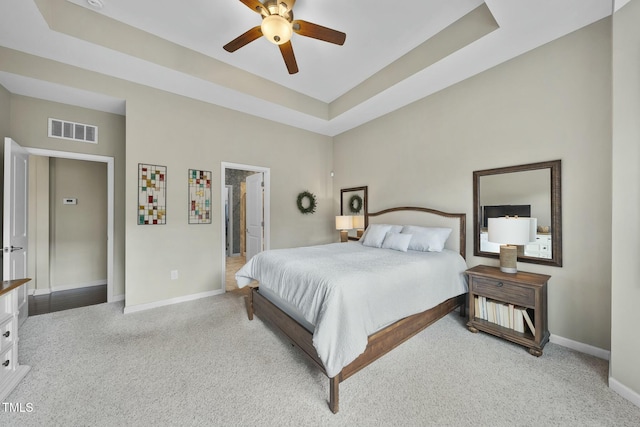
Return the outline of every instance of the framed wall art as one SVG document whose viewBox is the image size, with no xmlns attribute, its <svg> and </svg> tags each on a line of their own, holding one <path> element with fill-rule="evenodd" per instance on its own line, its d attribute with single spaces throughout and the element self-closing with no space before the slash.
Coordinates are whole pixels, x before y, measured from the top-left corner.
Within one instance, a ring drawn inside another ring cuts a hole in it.
<svg viewBox="0 0 640 427">
<path fill-rule="evenodd" d="M 208 171 L 189 169 L 188 175 L 189 201 L 189 215 L 188 224 L 211 224 L 211 184 L 212 172 Z"/>
<path fill-rule="evenodd" d="M 138 225 L 161 225 L 166 224 L 166 190 L 167 166 L 162 166 L 138 163 L 138 173 L 139 177 L 138 182 L 139 188 Z"/>
</svg>

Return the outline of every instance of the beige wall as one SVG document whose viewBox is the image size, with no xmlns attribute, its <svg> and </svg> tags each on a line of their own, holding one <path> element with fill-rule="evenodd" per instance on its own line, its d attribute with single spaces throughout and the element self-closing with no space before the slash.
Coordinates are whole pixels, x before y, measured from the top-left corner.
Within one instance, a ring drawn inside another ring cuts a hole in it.
<svg viewBox="0 0 640 427">
<path fill-rule="evenodd" d="M 610 300 L 611 262 L 610 257 L 611 189 L 611 20 L 605 19 L 397 111 L 335 138 L 334 151 L 336 177 L 334 195 L 338 207 L 339 188 L 368 184 L 370 211 L 401 205 L 419 205 L 467 213 L 467 254 L 473 254 L 473 228 L 472 171 L 557 159 L 562 159 L 563 255 L 565 265 L 561 268 L 519 263 L 519 269 L 552 275 L 549 285 L 549 327 L 552 334 L 604 349 L 610 349 Z M 484 264 L 497 265 L 497 260 L 467 255 L 468 265 Z"/>
<path fill-rule="evenodd" d="M 142 87 L 136 87 L 127 97 L 127 183 L 126 209 L 127 245 L 127 307 L 210 291 L 223 290 L 222 272 L 223 248 L 221 200 L 221 161 L 269 168 L 271 175 L 271 248 L 324 243 L 335 236 L 331 228 L 331 216 L 333 212 L 331 179 L 332 147 L 330 138 L 264 120 L 201 102 Z M 167 224 L 152 226 L 136 225 L 137 190 L 137 163 L 147 163 L 167 166 Z M 213 222 L 208 225 L 188 225 L 187 220 L 187 172 L 189 168 L 213 170 Z M 307 189 L 318 196 L 318 209 L 315 215 L 301 215 L 295 204 L 297 194 Z M 170 280 L 170 270 L 178 270 L 179 280 Z"/>
<path fill-rule="evenodd" d="M 636 395 L 627 396 L 640 406 L 640 342 L 637 325 L 638 304 L 640 297 L 640 227 L 638 220 L 640 216 L 640 58 L 640 26 L 640 1 L 631 1 L 614 15 L 613 44 L 613 174 L 612 197 L 613 225 L 611 230 L 613 243 L 612 252 L 612 319 L 610 375 L 612 380 Z"/>
<path fill-rule="evenodd" d="M 223 291 L 223 245 L 221 209 L 221 161 L 269 168 L 271 175 L 271 248 L 329 242 L 336 238 L 333 222 L 332 181 L 330 175 L 333 159 L 331 138 L 215 106 L 0 47 L 0 70 L 92 91 L 127 100 L 125 141 L 111 155 L 101 151 L 94 154 L 115 156 L 116 194 L 116 274 L 120 291 L 126 286 L 126 307 L 159 302 L 206 292 Z M 137 176 L 138 162 L 168 166 L 167 214 L 168 224 L 160 226 L 137 226 Z M 33 125 L 49 115 L 52 106 L 19 96 L 13 96 L 11 123 L 15 138 L 26 146 L 78 152 L 78 146 L 46 137 L 46 129 Z M 213 219 L 210 225 L 187 225 L 187 188 L 186 175 L 189 167 L 213 171 Z M 318 199 L 318 211 L 313 215 L 301 215 L 296 207 L 295 198 L 303 189 L 315 193 Z M 58 118 L 92 124 L 89 117 L 85 118 L 82 114 L 65 115 L 57 114 Z M 125 119 L 111 127 L 119 132 L 125 127 Z M 179 270 L 179 280 L 170 280 L 170 270 Z M 98 150 L 109 148 L 99 144 Z"/>
<path fill-rule="evenodd" d="M 51 229 L 51 290 L 68 289 L 102 284 L 106 284 L 107 274 L 107 167 L 105 163 L 55 158 L 50 158 L 51 193 L 50 208 L 52 224 Z M 74 205 L 66 205 L 62 202 L 64 198 L 75 198 L 78 202 Z"/>
<path fill-rule="evenodd" d="M 29 283 L 29 287 L 36 295 L 49 293 L 51 280 L 50 257 L 51 250 L 50 245 L 50 163 L 48 157 L 36 156 L 29 156 L 29 172 L 28 227 L 29 249 L 27 261 L 28 265 L 27 275 L 32 279 Z"/>
<path fill-rule="evenodd" d="M 113 282 L 114 296 L 122 296 L 125 292 L 124 275 L 125 256 L 124 249 L 125 234 L 124 221 L 125 120 L 123 116 L 52 102 L 16 95 L 11 95 L 11 135 L 16 142 L 25 147 L 38 148 L 57 151 L 90 154 L 110 157 L 114 158 L 115 179 L 114 190 L 115 203 L 114 224 L 114 278 Z M 76 122 L 95 125 L 99 127 L 99 144 L 90 144 L 48 137 L 47 132 L 48 117 Z"/>
</svg>

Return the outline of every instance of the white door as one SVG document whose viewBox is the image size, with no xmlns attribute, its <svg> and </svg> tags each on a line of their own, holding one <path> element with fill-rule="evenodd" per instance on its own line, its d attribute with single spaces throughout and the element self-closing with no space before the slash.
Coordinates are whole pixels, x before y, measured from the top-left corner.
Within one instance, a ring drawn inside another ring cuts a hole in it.
<svg viewBox="0 0 640 427">
<path fill-rule="evenodd" d="M 247 177 L 246 182 L 246 258 L 247 262 L 256 254 L 262 251 L 263 245 L 263 173 L 257 173 Z"/>
<path fill-rule="evenodd" d="M 28 229 L 27 231 L 28 217 L 28 164 L 29 154 L 13 140 L 5 137 L 4 168 L 4 199 L 3 222 L 3 280 L 27 278 Z M 18 305 L 20 324 L 28 317 L 28 286 L 24 285 L 20 289 L 18 300 Z"/>
</svg>

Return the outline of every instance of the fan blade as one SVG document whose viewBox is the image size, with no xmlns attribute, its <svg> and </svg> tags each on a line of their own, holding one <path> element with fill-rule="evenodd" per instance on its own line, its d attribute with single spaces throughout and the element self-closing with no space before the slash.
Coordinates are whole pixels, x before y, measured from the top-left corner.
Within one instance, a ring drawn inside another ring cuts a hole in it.
<svg viewBox="0 0 640 427">
<path fill-rule="evenodd" d="M 270 14 L 267 8 L 260 1 L 256 0 L 240 0 L 240 1 L 252 10 L 264 16 L 269 16 Z"/>
<path fill-rule="evenodd" d="M 283 44 L 279 45 L 280 50 L 288 70 L 289 74 L 294 74 L 298 72 L 298 68 L 294 53 L 292 47 L 291 43 L 290 41 Z"/>
<path fill-rule="evenodd" d="M 224 46 L 223 47 L 226 51 L 230 52 L 234 52 L 242 47 L 259 38 L 263 35 L 260 25 L 252 28 Z"/>
<path fill-rule="evenodd" d="M 346 38 L 346 34 L 338 31 L 302 20 L 295 20 L 292 22 L 293 30 L 300 35 L 313 38 L 338 45 L 343 45 Z"/>
</svg>

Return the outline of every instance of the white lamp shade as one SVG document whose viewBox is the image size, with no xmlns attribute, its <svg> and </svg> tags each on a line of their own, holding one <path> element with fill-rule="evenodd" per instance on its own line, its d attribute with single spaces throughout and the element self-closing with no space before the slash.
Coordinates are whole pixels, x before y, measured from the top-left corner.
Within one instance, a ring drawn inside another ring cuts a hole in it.
<svg viewBox="0 0 640 427">
<path fill-rule="evenodd" d="M 364 217 L 363 215 L 359 215 L 357 216 L 353 216 L 353 228 L 358 229 L 364 229 L 365 227 L 364 223 L 365 225 Z"/>
<path fill-rule="evenodd" d="M 524 245 L 531 242 L 531 230 L 532 230 L 530 218 L 501 217 L 497 218 L 488 218 L 488 242 L 513 245 Z"/>
<path fill-rule="evenodd" d="M 345 230 L 352 229 L 353 227 L 352 217 L 350 216 L 336 216 L 335 222 L 337 231 L 338 230 Z"/>
<path fill-rule="evenodd" d="M 536 242 L 537 236 L 537 218 L 529 218 L 530 222 L 530 225 L 529 242 Z"/>
</svg>

